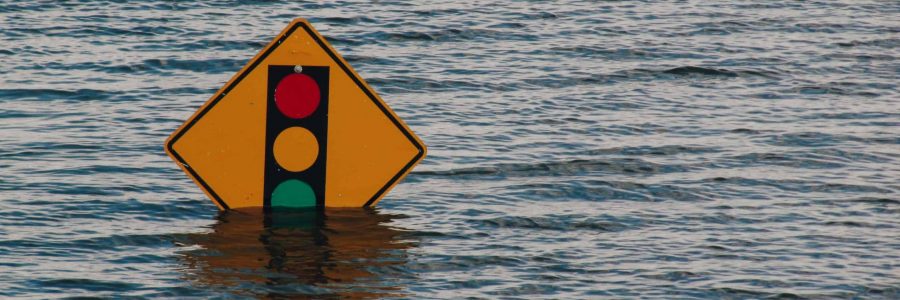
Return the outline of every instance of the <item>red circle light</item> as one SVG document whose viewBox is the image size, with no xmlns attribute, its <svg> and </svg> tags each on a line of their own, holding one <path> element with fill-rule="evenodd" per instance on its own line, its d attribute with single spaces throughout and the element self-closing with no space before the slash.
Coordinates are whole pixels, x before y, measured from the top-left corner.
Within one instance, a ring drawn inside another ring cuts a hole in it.
<svg viewBox="0 0 900 300">
<path fill-rule="evenodd" d="M 275 90 L 275 102 L 277 107 L 285 116 L 295 119 L 305 118 L 312 114 L 317 108 L 320 102 L 320 93 L 319 86 L 313 78 L 304 74 L 291 74 L 284 77 L 278 84 Z"/>
</svg>

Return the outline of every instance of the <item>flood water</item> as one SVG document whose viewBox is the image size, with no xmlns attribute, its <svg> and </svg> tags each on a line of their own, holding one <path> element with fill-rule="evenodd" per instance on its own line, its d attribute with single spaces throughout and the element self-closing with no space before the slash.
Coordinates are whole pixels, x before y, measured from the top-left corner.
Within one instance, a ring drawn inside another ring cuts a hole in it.
<svg viewBox="0 0 900 300">
<path fill-rule="evenodd" d="M 546 298 L 569 299 L 626 298 L 900 298 L 900 1 L 792 1 L 788 2 L 726 1 L 537 1 L 303 2 L 5 1 L 0 2 L 0 297 L 52 298 L 70 296 L 128 297 L 373 298 Z M 329 210 L 324 217 L 297 212 L 266 216 L 254 211 L 221 212 L 164 153 L 163 141 L 295 17 L 307 18 L 429 146 L 429 156 L 372 210 Z"/>
</svg>

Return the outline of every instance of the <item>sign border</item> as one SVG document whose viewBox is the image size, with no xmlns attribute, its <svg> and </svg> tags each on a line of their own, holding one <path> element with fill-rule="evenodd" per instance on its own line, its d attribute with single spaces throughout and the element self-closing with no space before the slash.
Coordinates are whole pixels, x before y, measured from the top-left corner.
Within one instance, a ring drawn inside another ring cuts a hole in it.
<svg viewBox="0 0 900 300">
<path fill-rule="evenodd" d="M 368 207 L 380 200 L 388 190 L 398 183 L 400 179 L 406 176 L 416 164 L 422 160 L 427 152 L 427 148 L 395 114 L 377 95 L 346 62 L 304 18 L 297 18 L 246 65 L 222 88 L 215 94 L 168 138 L 165 149 L 167 153 L 206 193 L 223 210 L 229 209 L 228 205 L 174 149 L 174 145 L 190 128 L 222 99 L 236 86 L 288 37 L 299 28 L 303 28 L 316 42 L 338 65 L 370 99 L 392 122 L 417 149 L 418 153 L 396 174 L 381 187 L 362 207 Z"/>
</svg>

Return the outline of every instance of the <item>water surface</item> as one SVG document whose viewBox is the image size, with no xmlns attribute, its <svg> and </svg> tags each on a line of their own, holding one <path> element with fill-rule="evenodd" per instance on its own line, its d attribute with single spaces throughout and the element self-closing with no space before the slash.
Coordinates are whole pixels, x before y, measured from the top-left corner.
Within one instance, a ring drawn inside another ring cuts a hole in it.
<svg viewBox="0 0 900 300">
<path fill-rule="evenodd" d="M 377 2 L 305 3 L 253 2 L 3 2 L 0 8 L 0 297 L 125 296 L 152 297 L 285 297 L 311 295 L 327 298 L 663 298 L 900 298 L 900 62 L 900 3 L 893 1 L 806 1 L 802 2 L 684 1 L 657 3 L 642 1 Z M 296 16 L 308 18 L 429 146 L 429 156 L 373 210 L 334 211 L 303 223 L 246 212 L 221 213 L 162 151 L 164 139 Z"/>
</svg>

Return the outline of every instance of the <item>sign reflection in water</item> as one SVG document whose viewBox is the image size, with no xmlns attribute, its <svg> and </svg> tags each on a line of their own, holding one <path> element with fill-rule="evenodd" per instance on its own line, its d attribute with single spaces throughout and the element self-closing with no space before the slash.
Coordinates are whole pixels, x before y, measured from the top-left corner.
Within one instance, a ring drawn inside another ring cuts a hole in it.
<svg viewBox="0 0 900 300">
<path fill-rule="evenodd" d="M 398 267 L 406 264 L 406 250 L 413 245 L 408 233 L 383 225 L 398 216 L 381 214 L 371 209 L 329 209 L 323 217 L 314 211 L 275 212 L 267 214 L 237 210 L 222 211 L 211 233 L 186 236 L 183 243 L 193 248 L 182 252 L 182 259 L 185 266 L 186 278 L 200 284 L 218 287 L 223 291 L 272 296 L 296 294 L 313 294 L 346 298 L 364 298 L 390 296 L 401 296 L 402 287 L 393 282 L 383 282 L 381 278 L 395 278 L 411 275 Z"/>
</svg>

